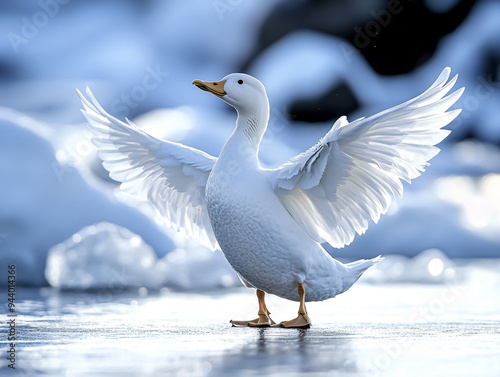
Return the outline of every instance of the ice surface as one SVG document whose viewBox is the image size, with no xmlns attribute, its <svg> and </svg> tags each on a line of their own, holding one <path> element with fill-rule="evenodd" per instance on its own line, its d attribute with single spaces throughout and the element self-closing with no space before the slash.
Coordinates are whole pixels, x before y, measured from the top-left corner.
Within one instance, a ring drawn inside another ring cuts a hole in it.
<svg viewBox="0 0 500 377">
<path fill-rule="evenodd" d="M 334 299 L 306 305 L 313 324 L 309 330 L 271 328 L 263 329 L 230 327 L 229 319 L 254 319 L 258 308 L 254 291 L 244 289 L 220 290 L 203 294 L 189 294 L 169 291 L 149 292 L 144 287 L 131 291 L 66 292 L 49 288 L 38 290 L 21 288 L 16 306 L 19 315 L 17 331 L 23 340 L 17 343 L 18 367 L 14 375 L 63 377 L 74 376 L 190 376 L 203 377 L 264 376 L 283 377 L 287 376 L 412 377 L 430 376 L 491 377 L 500 375 L 498 352 L 500 345 L 500 309 L 498 261 L 474 260 L 456 267 L 465 277 L 457 281 L 432 284 L 366 284 L 364 277 L 350 290 Z M 266 294 L 266 303 L 275 321 L 287 320 L 296 316 L 298 304 Z M 0 374 L 8 376 L 7 360 L 0 357 Z M 0 315 L 6 308 L 5 304 L 0 307 Z"/>
</svg>

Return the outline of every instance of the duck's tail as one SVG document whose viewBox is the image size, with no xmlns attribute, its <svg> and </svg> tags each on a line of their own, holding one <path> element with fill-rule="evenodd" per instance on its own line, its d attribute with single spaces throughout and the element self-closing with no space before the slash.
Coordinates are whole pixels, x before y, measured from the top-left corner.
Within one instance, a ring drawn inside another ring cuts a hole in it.
<svg viewBox="0 0 500 377">
<path fill-rule="evenodd" d="M 351 287 L 360 277 L 366 270 L 375 264 L 384 259 L 381 255 L 371 259 L 363 259 L 352 262 L 345 265 L 347 271 L 346 275 L 343 280 L 343 291 L 345 291 Z"/>
</svg>

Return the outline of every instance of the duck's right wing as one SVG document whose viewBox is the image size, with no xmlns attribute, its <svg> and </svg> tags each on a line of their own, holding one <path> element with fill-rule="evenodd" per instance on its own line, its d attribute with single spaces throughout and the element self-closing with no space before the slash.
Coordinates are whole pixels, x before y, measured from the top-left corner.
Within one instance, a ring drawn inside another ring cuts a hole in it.
<svg viewBox="0 0 500 377">
<path fill-rule="evenodd" d="M 459 115 L 460 110 L 446 111 L 456 102 L 463 92 L 463 88 L 447 96 L 458 77 L 449 81 L 450 69 L 446 68 L 431 87 L 416 98 L 367 118 L 361 118 L 350 123 L 342 116 L 316 145 L 276 169 L 268 169 L 269 180 L 279 200 L 300 226 L 317 242 L 327 242 L 336 247 L 342 247 L 352 241 L 356 233 L 361 234 L 366 231 L 370 219 L 376 222 L 387 210 L 394 194 L 402 195 L 403 189 L 401 180 L 409 181 L 419 176 L 430 159 L 440 151 L 434 145 L 443 140 L 451 131 L 441 129 Z"/>
<path fill-rule="evenodd" d="M 92 140 L 99 150 L 98 155 L 103 162 L 103 166 L 109 171 L 112 179 L 122 182 L 121 188 L 147 199 L 164 219 L 167 225 L 184 234 L 195 239 L 212 250 L 218 247 L 209 219 L 205 197 L 205 188 L 208 178 L 217 158 L 199 150 L 176 143 L 158 139 L 144 132 L 127 119 L 128 124 L 121 121 L 110 115 L 102 108 L 89 90 L 87 89 L 89 100 L 78 91 L 84 107 L 83 111 L 95 136 Z"/>
</svg>

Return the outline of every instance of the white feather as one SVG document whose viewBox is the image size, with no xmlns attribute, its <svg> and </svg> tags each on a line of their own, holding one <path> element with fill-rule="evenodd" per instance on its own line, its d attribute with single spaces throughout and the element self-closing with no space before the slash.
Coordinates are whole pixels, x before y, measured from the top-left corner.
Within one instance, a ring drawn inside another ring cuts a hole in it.
<svg viewBox="0 0 500 377">
<path fill-rule="evenodd" d="M 218 247 L 209 219 L 205 198 L 205 189 L 208 177 L 217 159 L 202 151 L 173 142 L 161 140 L 145 133 L 129 120 L 125 123 L 108 114 L 99 104 L 87 87 L 87 94 L 91 101 L 78 92 L 84 107 L 83 113 L 87 119 L 94 134 L 93 143 L 99 148 L 98 155 L 103 162 L 103 166 L 109 171 L 112 179 L 122 182 L 121 188 L 129 192 L 137 194 L 148 200 L 166 221 L 167 225 L 182 233 L 195 239 L 213 251 Z"/>
<path fill-rule="evenodd" d="M 318 143 L 307 151 L 293 158 L 278 168 L 268 170 L 268 177 L 278 198 L 299 225 L 317 242 L 328 242 L 333 246 L 339 248 L 351 243 L 356 233 L 362 234 L 367 230 L 369 218 L 376 223 L 387 210 L 395 193 L 402 196 L 403 188 L 401 180 L 409 181 L 420 175 L 429 161 L 440 151 L 434 145 L 443 140 L 451 131 L 441 129 L 458 116 L 461 110 L 447 111 L 463 93 L 463 88 L 446 96 L 456 82 L 457 76 L 448 82 L 450 69 L 446 68 L 431 87 L 416 98 L 367 118 L 361 118 L 349 123 L 345 117 L 341 117 Z"/>
</svg>

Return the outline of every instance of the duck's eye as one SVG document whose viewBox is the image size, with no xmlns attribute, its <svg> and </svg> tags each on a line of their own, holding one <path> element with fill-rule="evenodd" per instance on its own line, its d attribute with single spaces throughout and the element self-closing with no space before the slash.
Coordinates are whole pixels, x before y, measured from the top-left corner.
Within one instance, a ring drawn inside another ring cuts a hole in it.
<svg viewBox="0 0 500 377">
<path fill-rule="evenodd" d="M 239 79 L 241 80 L 238 80 L 238 84 L 241 84 L 239 85 L 243 84 L 243 80 Z"/>
</svg>

